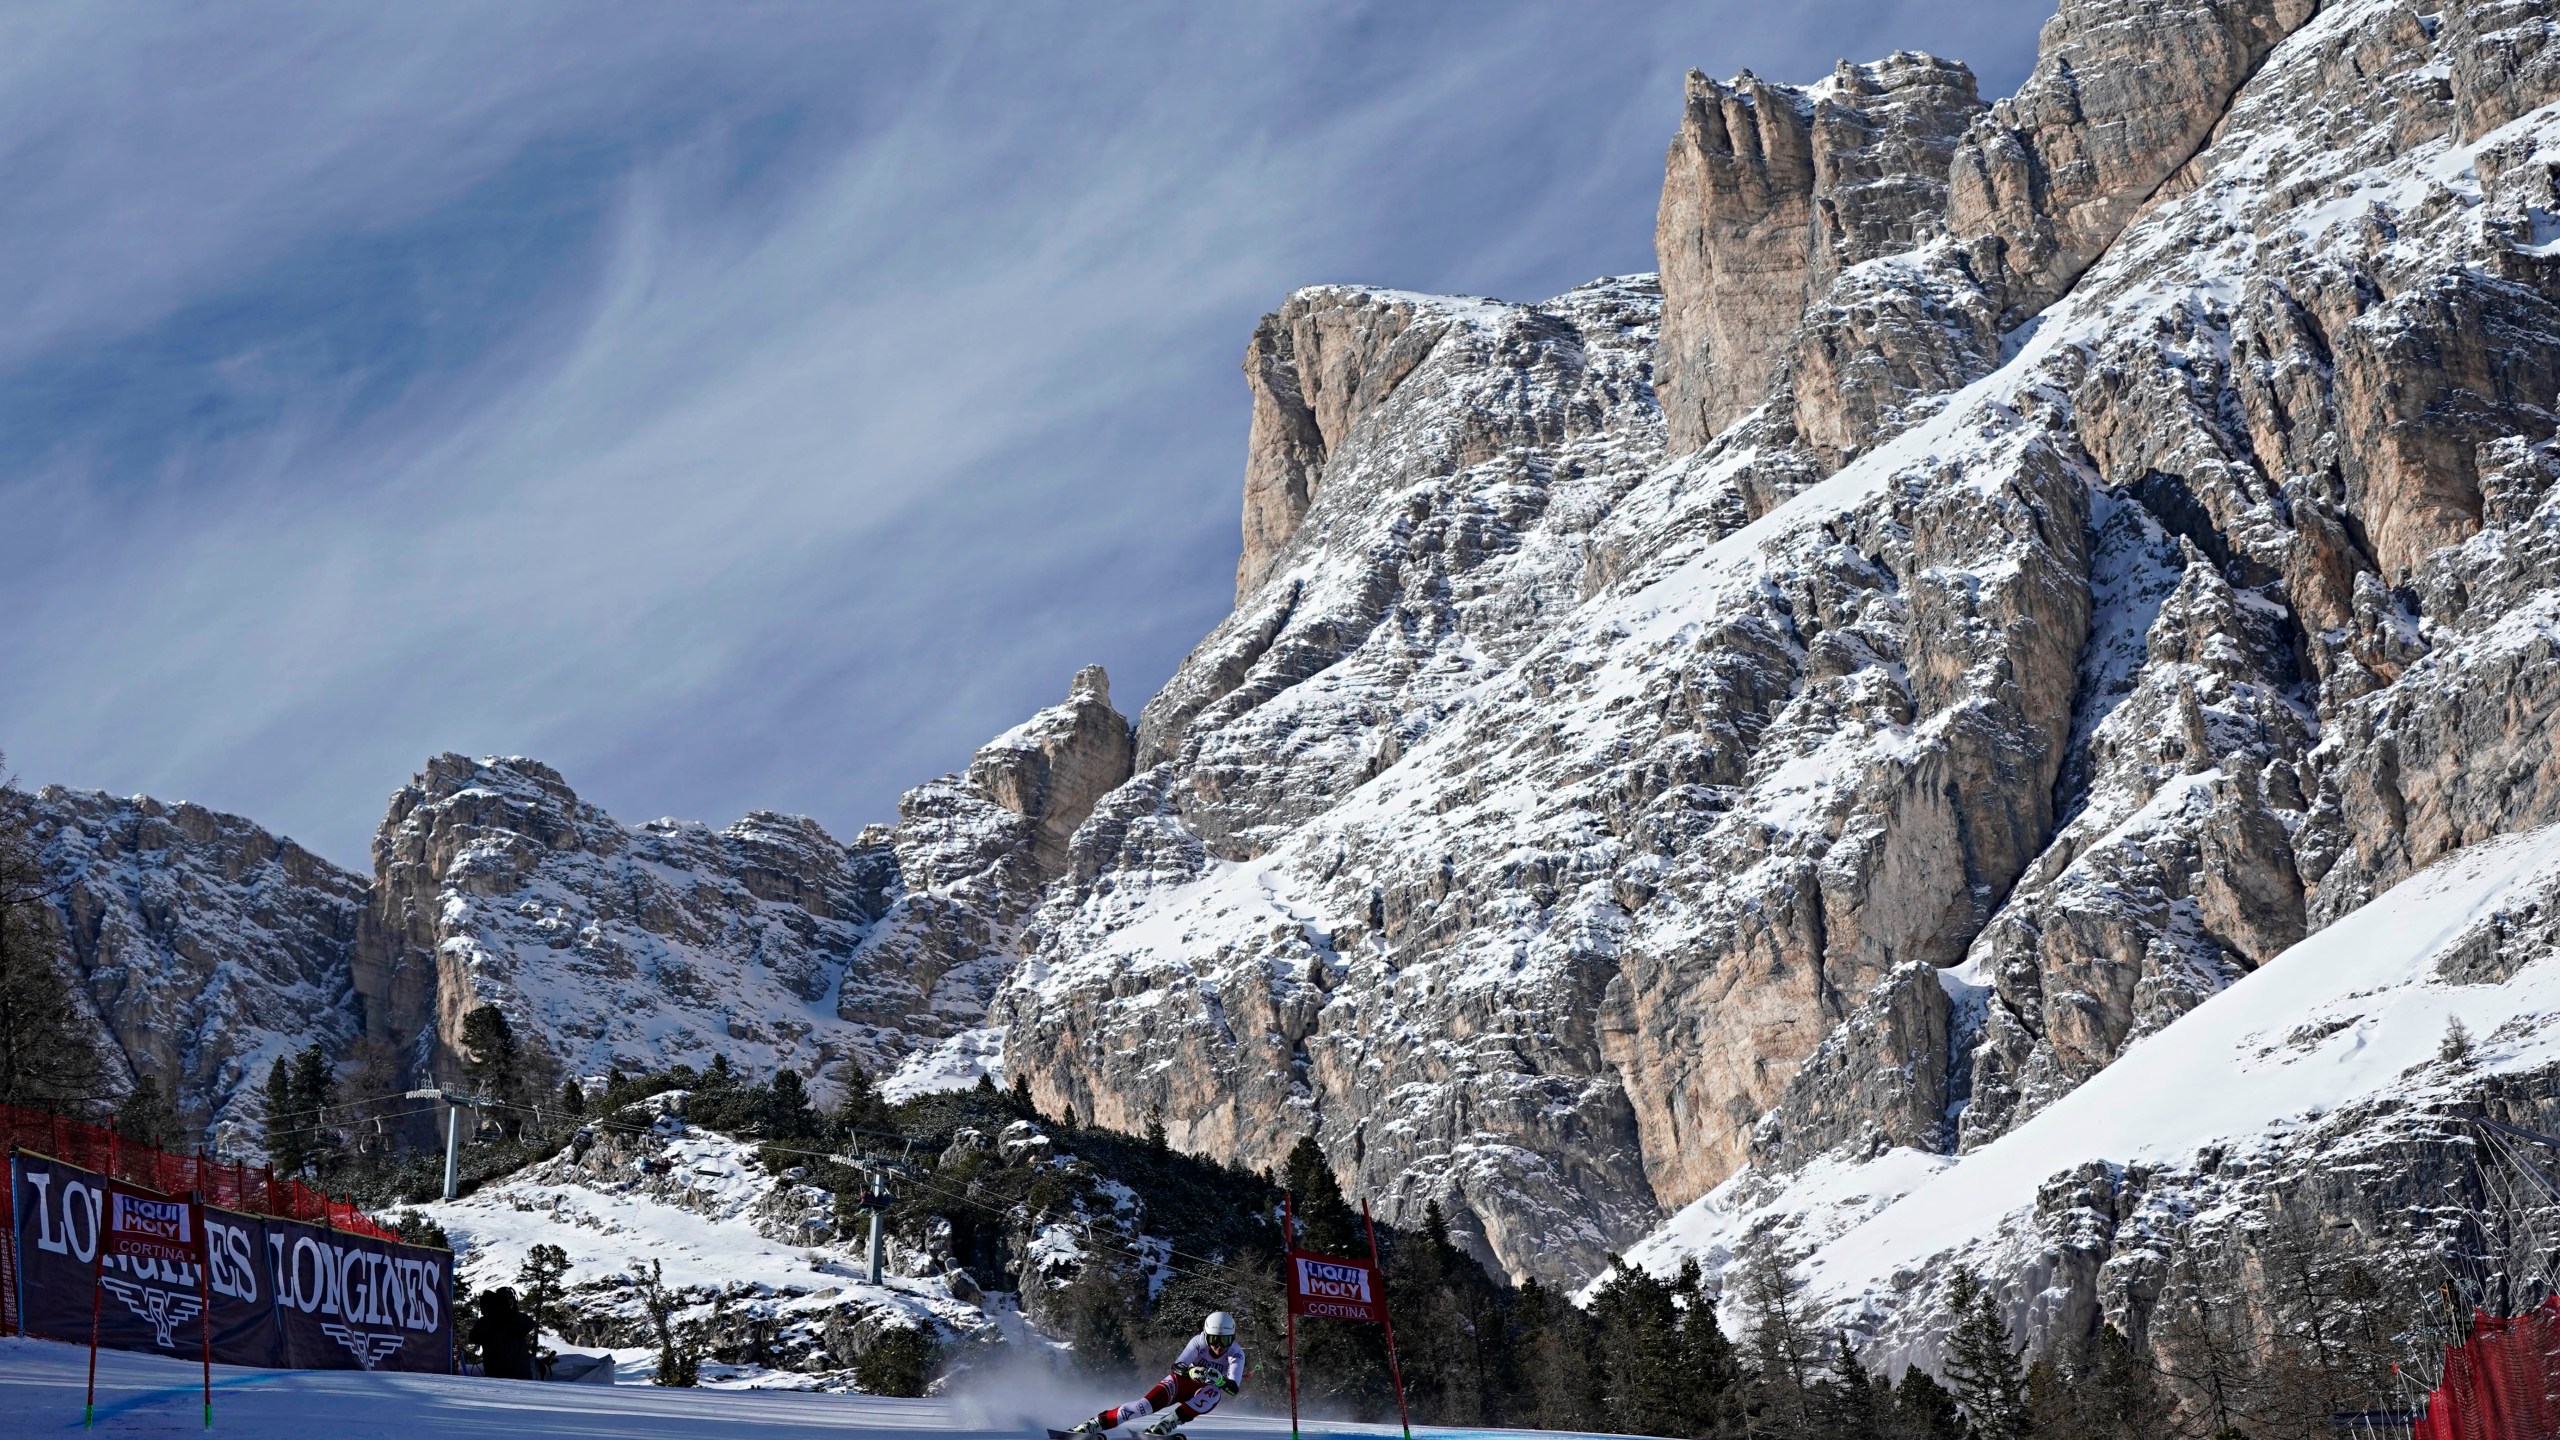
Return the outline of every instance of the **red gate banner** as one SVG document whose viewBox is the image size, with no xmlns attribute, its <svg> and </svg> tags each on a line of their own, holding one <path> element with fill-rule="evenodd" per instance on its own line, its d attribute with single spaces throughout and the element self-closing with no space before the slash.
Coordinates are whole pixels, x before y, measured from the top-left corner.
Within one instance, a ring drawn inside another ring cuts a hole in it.
<svg viewBox="0 0 2560 1440">
<path fill-rule="evenodd" d="M 1384 1302 L 1372 1267 L 1361 1262 L 1291 1250 L 1289 1308 L 1292 1316 L 1385 1324 Z"/>
</svg>

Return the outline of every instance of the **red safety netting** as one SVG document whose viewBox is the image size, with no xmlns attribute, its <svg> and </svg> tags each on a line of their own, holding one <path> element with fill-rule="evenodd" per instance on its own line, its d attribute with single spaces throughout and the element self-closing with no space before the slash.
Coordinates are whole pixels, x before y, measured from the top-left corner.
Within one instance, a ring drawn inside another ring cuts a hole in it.
<svg viewBox="0 0 2560 1440">
<path fill-rule="evenodd" d="M 2560 1440 L 2560 1296 L 2514 1318 L 2499 1318 L 2477 1312 L 2469 1339 L 2447 1352 L 2443 1382 L 2430 1396 L 2425 1410 L 2413 1427 L 2412 1440 Z"/>
<path fill-rule="evenodd" d="M 199 1193 L 204 1203 L 225 1209 L 318 1224 L 379 1239 L 394 1240 L 397 1236 L 346 1201 L 260 1166 L 173 1154 L 125 1140 L 110 1129 L 58 1116 L 0 1105 L 0 1157 L 15 1149 L 32 1151 L 167 1194 Z M 17 1333 L 13 1187 L 0 1183 L 0 1333 Z"/>
</svg>

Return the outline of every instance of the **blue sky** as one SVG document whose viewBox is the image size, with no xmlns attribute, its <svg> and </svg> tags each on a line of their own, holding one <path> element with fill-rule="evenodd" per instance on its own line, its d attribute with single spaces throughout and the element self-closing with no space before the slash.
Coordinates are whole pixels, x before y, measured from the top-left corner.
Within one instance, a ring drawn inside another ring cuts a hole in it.
<svg viewBox="0 0 2560 1440">
<path fill-rule="evenodd" d="M 1688 67 L 1800 80 L 1907 45 L 1968 60 L 1993 96 L 2022 79 L 2051 0 L 1426 4 L 17 6 L 0 16 L 0 738 L 19 778 L 194 800 L 248 815 L 360 869 L 385 799 L 432 752 L 534 754 L 625 820 L 793 809 L 848 835 L 1102 661 L 1131 716 L 1230 601 L 1248 399 L 1236 365 L 1253 321 L 1301 284 L 1342 281 L 1536 300 L 1602 274 L 1647 270 L 1660 167 Z"/>
</svg>

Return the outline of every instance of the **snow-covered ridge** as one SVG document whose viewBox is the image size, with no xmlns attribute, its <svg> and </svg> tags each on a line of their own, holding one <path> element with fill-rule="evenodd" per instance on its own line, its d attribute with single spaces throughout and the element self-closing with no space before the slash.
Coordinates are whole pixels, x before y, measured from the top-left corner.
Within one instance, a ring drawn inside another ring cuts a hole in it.
<svg viewBox="0 0 2560 1440">
<path fill-rule="evenodd" d="M 854 1060 L 878 1075 L 912 1059 L 900 1093 L 973 1081 L 988 1070 L 987 996 L 1015 962 L 1014 932 L 1096 797 L 1128 776 L 1129 725 L 1110 705 L 1107 677 L 1095 666 L 1077 675 L 1069 696 L 984 746 L 968 770 L 910 791 L 897 826 L 870 827 L 848 845 L 807 817 L 757 811 L 724 828 L 669 818 L 628 826 L 580 797 L 556 770 L 525 757 L 436 756 L 393 797 L 374 846 L 374 876 L 349 874 L 235 816 L 50 787 L 32 798 L 38 858 L 62 885 L 56 917 L 86 994 L 131 1074 L 151 1073 L 226 1154 L 259 1152 L 256 1087 L 274 1058 L 317 1042 L 339 1060 L 341 1080 L 366 1099 L 461 1076 L 463 1020 L 478 1005 L 497 1005 L 538 1070 L 585 1077 L 728 1057 L 751 1075 L 789 1066 L 823 1089 L 838 1061 Z"/>
<path fill-rule="evenodd" d="M 196 806 L 48 786 L 31 796 L 32 841 L 43 869 L 62 885 L 56 916 L 79 989 L 106 1038 L 137 1073 L 151 1073 L 210 1136 L 237 1142 L 256 1134 L 256 1088 L 275 1059 L 316 1041 L 342 1052 L 358 1034 L 359 1020 L 346 956 L 359 927 L 366 898 L 365 881 L 245 819 Z"/>
<path fill-rule="evenodd" d="M 694 1344 L 752 1347 L 759 1363 L 723 1369 L 724 1382 L 848 1388 L 851 1369 L 872 1344 L 893 1331 L 923 1329 L 958 1356 L 973 1344 L 1000 1344 L 1003 1330 L 974 1295 L 963 1301 L 944 1277 L 915 1278 L 921 1258 L 894 1246 L 891 1270 L 880 1287 L 867 1284 L 865 1236 L 839 1232 L 833 1194 L 806 1184 L 797 1173 L 772 1174 L 754 1157 L 755 1146 L 667 1118 L 647 1135 L 589 1132 L 568 1150 L 458 1200 L 412 1208 L 444 1228 L 457 1249 L 457 1274 L 479 1291 L 515 1283 L 534 1246 L 557 1246 L 565 1253 L 570 1347 L 615 1352 L 629 1381 L 652 1371 L 657 1348 L 636 1282 L 653 1263 L 662 1269 L 662 1284 L 683 1299 L 674 1323 Z"/>
<path fill-rule="evenodd" d="M 2022 1273 L 2051 1242 L 2034 1213 L 2046 1186 L 2087 1166 L 2151 1171 L 2152 1204 L 2168 1215 L 2209 1169 L 2282 1174 L 2301 1163 L 2297 1144 L 2335 1114 L 2378 1106 L 2420 1112 L 2457 1109 L 2497 1077 L 2560 1075 L 2560 957 L 2549 948 L 2544 918 L 2560 900 L 2560 826 L 2469 847 L 2425 870 L 2201 1004 L 2164 1030 L 2131 1044 L 2111 1066 L 2008 1134 L 1960 1158 L 1895 1148 L 1862 1162 L 1830 1157 L 1785 1178 L 1746 1174 L 1689 1205 L 1629 1254 L 1630 1261 L 1666 1274 L 1692 1255 L 1719 1269 L 1750 1238 L 1798 1253 L 1813 1296 L 1843 1311 L 1863 1334 L 1887 1336 L 1913 1350 L 1925 1339 L 1899 1312 L 1919 1281 L 1959 1264 L 1996 1277 Z M 2022 1293 L 2019 1322 L 2035 1334 L 2053 1321 Z M 2443 1055 L 2449 1032 L 2471 1037 L 2458 1059 Z"/>
</svg>

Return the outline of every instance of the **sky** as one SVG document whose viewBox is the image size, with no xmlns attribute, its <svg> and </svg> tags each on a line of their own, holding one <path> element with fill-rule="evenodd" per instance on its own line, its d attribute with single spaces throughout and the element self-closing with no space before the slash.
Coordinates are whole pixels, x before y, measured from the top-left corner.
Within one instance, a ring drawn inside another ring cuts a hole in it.
<svg viewBox="0 0 2560 1440">
<path fill-rule="evenodd" d="M 1249 398 L 1237 366 L 1254 321 L 1298 286 L 1335 281 L 1536 301 L 1598 276 L 1650 270 L 1653 210 L 1688 68 L 1800 81 L 1907 46 L 1967 60 L 1992 98 L 2022 80 L 2051 0 L 1765 0 L 1136 4 L 450 4 L 426 6 L 37 4 L 0 11 L 0 747 L 20 780 L 156 795 L 242 814 L 360 870 L 387 798 L 435 752 L 534 755 L 625 821 L 793 810 L 847 837 L 1103 662 L 1130 717 L 1231 605 Z"/>
</svg>

